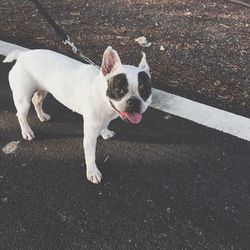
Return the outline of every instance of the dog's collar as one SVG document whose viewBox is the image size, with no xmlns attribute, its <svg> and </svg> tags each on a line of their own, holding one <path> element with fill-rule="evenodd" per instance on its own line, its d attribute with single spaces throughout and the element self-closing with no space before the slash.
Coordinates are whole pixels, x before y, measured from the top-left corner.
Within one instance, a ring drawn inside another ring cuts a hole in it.
<svg viewBox="0 0 250 250">
<path fill-rule="evenodd" d="M 113 109 L 119 113 L 121 112 L 118 110 L 117 109 L 114 105 L 112 101 L 109 99 L 110 104 Z"/>
<path fill-rule="evenodd" d="M 113 109 L 117 112 L 118 112 L 118 113 L 122 120 L 127 121 L 125 122 L 129 122 L 127 118 L 126 117 L 125 118 L 123 114 L 122 116 L 122 114 L 115 106 L 109 98 L 109 100 L 110 104 Z"/>
</svg>

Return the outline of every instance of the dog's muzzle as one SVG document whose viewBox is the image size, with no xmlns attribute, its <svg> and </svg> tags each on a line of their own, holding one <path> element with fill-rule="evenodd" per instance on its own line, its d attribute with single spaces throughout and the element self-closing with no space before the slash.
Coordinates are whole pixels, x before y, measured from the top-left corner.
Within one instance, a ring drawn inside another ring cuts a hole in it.
<svg viewBox="0 0 250 250">
<path fill-rule="evenodd" d="M 117 111 L 121 119 L 125 121 L 129 122 L 133 124 L 137 124 L 140 123 L 140 122 L 142 118 L 142 113 L 140 112 L 130 112 L 132 111 L 131 106 L 136 104 L 135 103 L 133 100 L 134 103 L 132 104 L 131 100 L 130 102 L 130 106 L 131 104 L 130 108 L 126 109 L 126 111 L 122 112 L 117 109 L 111 100 L 109 100 L 111 105 L 113 109 Z M 140 102 L 138 99 L 137 100 Z M 137 103 L 136 105 L 138 105 Z"/>
</svg>

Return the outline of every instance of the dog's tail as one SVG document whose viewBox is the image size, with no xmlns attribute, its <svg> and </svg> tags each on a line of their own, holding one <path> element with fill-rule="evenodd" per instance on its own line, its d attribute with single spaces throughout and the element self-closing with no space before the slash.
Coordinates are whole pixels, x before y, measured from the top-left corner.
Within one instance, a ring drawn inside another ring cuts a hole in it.
<svg viewBox="0 0 250 250">
<path fill-rule="evenodd" d="M 22 51 L 18 50 L 16 50 L 14 51 L 7 55 L 7 56 L 3 61 L 3 63 L 11 62 L 17 59 L 19 55 Z"/>
</svg>

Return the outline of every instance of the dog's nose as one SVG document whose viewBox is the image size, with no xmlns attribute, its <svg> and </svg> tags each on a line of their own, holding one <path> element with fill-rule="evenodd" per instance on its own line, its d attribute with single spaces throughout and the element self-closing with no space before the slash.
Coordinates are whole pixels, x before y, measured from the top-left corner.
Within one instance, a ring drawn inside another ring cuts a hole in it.
<svg viewBox="0 0 250 250">
<path fill-rule="evenodd" d="M 132 97 L 128 99 L 127 102 L 127 107 L 128 111 L 133 112 L 140 112 L 140 109 L 141 103 L 139 99 L 135 97 Z"/>
</svg>

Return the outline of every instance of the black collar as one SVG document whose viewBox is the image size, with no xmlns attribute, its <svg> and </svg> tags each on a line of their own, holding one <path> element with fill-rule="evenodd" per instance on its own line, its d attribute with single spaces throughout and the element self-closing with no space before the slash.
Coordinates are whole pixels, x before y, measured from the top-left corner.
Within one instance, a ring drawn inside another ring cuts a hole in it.
<svg viewBox="0 0 250 250">
<path fill-rule="evenodd" d="M 110 102 L 112 108 L 119 113 L 120 113 L 120 111 L 116 109 L 116 108 L 111 100 L 109 98 L 109 102 Z"/>
<path fill-rule="evenodd" d="M 120 111 L 116 109 L 116 108 L 110 99 L 109 100 L 110 104 L 113 109 L 118 112 L 120 117 L 121 117 L 121 119 L 127 122 L 129 122 L 127 118 L 122 115 Z"/>
</svg>

